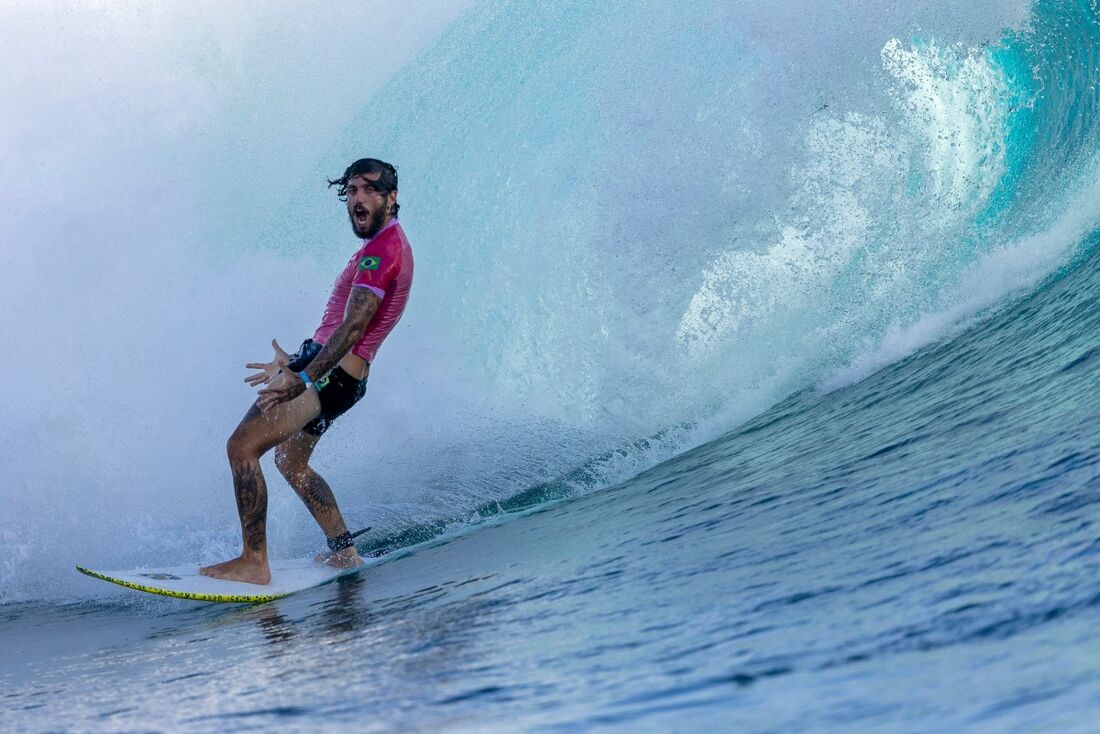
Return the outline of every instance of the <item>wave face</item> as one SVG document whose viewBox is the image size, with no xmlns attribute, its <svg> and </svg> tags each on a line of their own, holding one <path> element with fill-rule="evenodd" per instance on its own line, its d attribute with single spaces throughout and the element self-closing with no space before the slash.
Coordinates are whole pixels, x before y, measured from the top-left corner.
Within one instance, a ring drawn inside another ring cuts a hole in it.
<svg viewBox="0 0 1100 734">
<path fill-rule="evenodd" d="M 188 171 L 178 192 L 160 180 L 152 193 L 170 216 L 133 237 L 139 197 L 123 187 L 99 204 L 115 214 L 83 233 L 91 271 L 112 284 L 133 279 L 133 260 L 157 248 L 150 272 L 170 290 L 81 287 L 53 311 L 41 295 L 53 274 L 36 254 L 6 253 L 4 339 L 22 339 L 27 353 L 94 353 L 105 344 L 143 344 L 123 384 L 109 375 L 45 366 L 46 391 L 28 396 L 3 387 L 18 433 L 0 436 L 3 465 L 18 467 L 1 488 L 15 511 L 0 518 L 0 600 L 46 599 L 93 592 L 70 577 L 69 559 L 120 566 L 218 559 L 236 547 L 236 522 L 220 445 L 249 401 L 248 392 L 209 382 L 262 353 L 271 334 L 288 344 L 309 333 L 348 240 L 346 221 L 319 181 L 362 153 L 388 158 L 401 168 L 404 219 L 418 257 L 417 283 L 406 319 L 379 355 L 370 413 L 350 414 L 319 460 L 352 519 L 376 526 L 373 545 L 406 544 L 484 517 L 606 487 L 730 431 L 794 395 L 828 411 L 827 393 L 866 379 L 923 348 L 984 334 L 990 316 L 1022 304 L 1088 270 L 1100 205 L 1096 189 L 1098 34 L 1095 8 L 1087 2 L 925 4 L 919 9 L 877 8 L 858 17 L 844 1 L 794 11 L 694 2 L 609 8 L 583 2 L 480 3 L 390 81 L 364 99 L 350 86 L 329 102 L 360 110 L 335 144 L 259 209 L 229 221 L 230 167 L 218 160 L 223 138 L 195 144 L 190 118 L 151 116 L 162 135 L 154 152 Z M 209 49 L 198 31 L 183 65 L 190 114 L 215 116 L 226 96 L 242 120 L 282 101 L 262 85 L 210 83 L 232 75 L 227 43 Z M 308 553 L 319 539 L 298 504 L 272 481 L 271 539 L 281 556 Z M 160 365 L 178 363 L 180 353 L 201 367 L 205 401 L 196 401 L 190 381 L 166 395 Z M 100 121 L 113 132 L 150 117 L 140 110 Z M 251 149 L 260 171 L 277 170 L 281 154 Z M 911 403 L 902 383 L 883 400 L 897 413 Z M 85 330 L 67 328 L 90 302 L 100 311 Z M 1070 343 L 1075 325 L 1051 321 L 1048 337 Z M 964 361 L 949 368 L 963 381 L 987 379 Z M 12 243 L 25 240 L 33 225 L 21 220 L 7 226 Z M 155 162 L 136 154 L 125 174 L 147 174 Z M 286 295 L 271 299 L 271 283 L 286 284 Z M 38 556 L 43 537 L 55 553 Z M 157 59 L 172 71 L 180 58 Z M 110 207 L 120 196 L 133 210 Z"/>
</svg>

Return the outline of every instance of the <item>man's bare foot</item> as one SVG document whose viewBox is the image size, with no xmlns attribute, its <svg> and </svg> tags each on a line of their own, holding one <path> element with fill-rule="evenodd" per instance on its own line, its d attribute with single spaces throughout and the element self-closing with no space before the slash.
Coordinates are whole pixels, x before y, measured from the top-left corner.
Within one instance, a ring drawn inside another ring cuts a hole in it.
<svg viewBox="0 0 1100 734">
<path fill-rule="evenodd" d="M 351 568 L 359 566 L 365 563 L 354 547 L 349 547 L 336 552 L 324 552 L 315 556 L 314 560 L 319 563 L 339 568 Z"/>
<path fill-rule="evenodd" d="M 242 556 L 219 564 L 200 568 L 199 574 L 225 580 L 238 581 L 262 585 L 270 583 L 271 577 L 270 569 L 266 560 L 258 561 L 247 559 Z"/>
</svg>

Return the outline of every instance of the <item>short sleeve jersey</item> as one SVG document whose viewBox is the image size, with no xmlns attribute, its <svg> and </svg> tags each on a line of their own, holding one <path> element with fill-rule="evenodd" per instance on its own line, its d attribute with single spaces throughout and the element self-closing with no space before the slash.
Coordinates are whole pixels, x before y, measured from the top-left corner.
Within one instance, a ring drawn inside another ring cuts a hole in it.
<svg viewBox="0 0 1100 734">
<path fill-rule="evenodd" d="M 354 287 L 367 288 L 380 298 L 381 302 L 360 340 L 352 347 L 352 352 L 369 363 L 373 361 L 380 345 L 401 318 L 410 292 L 413 276 L 413 259 L 410 246 L 398 221 L 395 217 L 389 224 L 369 240 L 364 240 L 362 246 L 352 257 L 338 276 L 327 304 L 322 320 L 313 337 L 314 341 L 325 345 L 344 319 L 347 303 Z"/>
</svg>

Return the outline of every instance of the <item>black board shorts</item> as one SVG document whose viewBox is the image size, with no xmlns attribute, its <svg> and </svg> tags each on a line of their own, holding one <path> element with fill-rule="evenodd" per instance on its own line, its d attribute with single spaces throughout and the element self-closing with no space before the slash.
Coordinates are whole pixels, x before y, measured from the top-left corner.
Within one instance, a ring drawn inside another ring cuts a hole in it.
<svg viewBox="0 0 1100 734">
<path fill-rule="evenodd" d="M 321 415 L 303 427 L 304 432 L 319 437 L 325 433 L 333 421 L 349 409 L 364 396 L 367 379 L 357 380 L 337 365 L 324 377 L 317 381 L 316 386 L 321 407 Z M 323 345 L 308 338 L 302 344 L 297 353 L 291 355 L 288 368 L 294 372 L 299 372 L 307 367 L 321 350 Z"/>
</svg>

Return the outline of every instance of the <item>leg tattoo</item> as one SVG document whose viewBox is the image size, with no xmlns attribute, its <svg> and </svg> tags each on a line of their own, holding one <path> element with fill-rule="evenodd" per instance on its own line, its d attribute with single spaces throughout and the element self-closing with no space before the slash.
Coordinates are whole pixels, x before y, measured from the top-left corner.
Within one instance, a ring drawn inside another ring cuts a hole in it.
<svg viewBox="0 0 1100 734">
<path fill-rule="evenodd" d="M 245 549 L 257 554 L 266 547 L 266 529 L 267 495 L 266 484 L 258 463 L 245 463 L 243 464 L 234 464 L 232 468 L 235 492 L 241 523 Z"/>
<path fill-rule="evenodd" d="M 303 498 L 312 513 L 326 512 L 337 506 L 335 498 L 331 489 L 325 480 L 315 472 L 310 471 L 305 478 Z"/>
<path fill-rule="evenodd" d="M 302 470 L 286 473 L 286 477 L 302 500 L 327 537 L 334 537 L 348 531 L 338 507 L 336 499 L 328 483 L 318 474 L 308 467 Z"/>
</svg>

